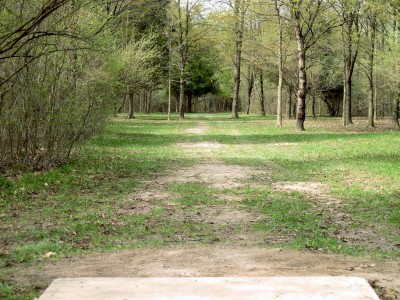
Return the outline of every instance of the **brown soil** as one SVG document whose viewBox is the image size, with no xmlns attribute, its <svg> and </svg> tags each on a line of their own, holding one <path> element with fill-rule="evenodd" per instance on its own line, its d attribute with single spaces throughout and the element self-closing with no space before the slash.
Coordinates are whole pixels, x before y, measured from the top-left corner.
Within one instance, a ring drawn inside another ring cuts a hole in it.
<svg viewBox="0 0 400 300">
<path fill-rule="evenodd" d="M 293 191 L 302 192 L 312 199 L 321 201 L 325 204 L 334 204 L 336 205 L 341 203 L 341 200 L 333 197 L 329 195 L 331 189 L 327 185 L 320 182 L 277 182 L 272 184 L 275 190 L 292 192 Z"/>
<path fill-rule="evenodd" d="M 205 126 L 197 126 L 199 127 L 190 128 L 186 130 L 186 133 L 197 134 L 203 134 L 208 128 Z"/>
<path fill-rule="evenodd" d="M 233 165 L 228 165 L 218 161 L 213 161 L 215 162 L 206 163 L 193 166 L 179 170 L 171 176 L 164 177 L 161 181 L 168 182 L 203 182 L 208 183 L 211 187 L 219 189 L 236 188 L 244 187 L 245 185 L 244 181 L 257 174 L 261 174 L 261 171 L 249 167 Z"/>
<path fill-rule="evenodd" d="M 218 276 L 317 276 L 321 275 L 332 276 L 355 276 L 365 278 L 385 287 L 390 287 L 400 290 L 399 265 L 387 263 L 379 263 L 366 259 L 351 258 L 346 256 L 336 255 L 317 254 L 277 249 L 267 249 L 248 247 L 223 247 L 209 246 L 195 248 L 191 247 L 163 249 L 144 249 L 91 255 L 69 258 L 43 266 L 39 269 L 37 266 L 16 270 L 14 274 L 17 281 L 26 284 L 49 284 L 54 278 L 65 277 L 143 277 Z"/>
</svg>

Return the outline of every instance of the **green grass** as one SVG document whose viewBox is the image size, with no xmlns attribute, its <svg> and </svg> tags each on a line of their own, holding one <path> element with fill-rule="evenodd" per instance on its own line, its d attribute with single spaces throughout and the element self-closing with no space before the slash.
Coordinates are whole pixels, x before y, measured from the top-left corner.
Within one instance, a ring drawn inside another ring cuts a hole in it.
<svg viewBox="0 0 400 300">
<path fill-rule="evenodd" d="M 307 132 L 294 132 L 294 121 L 285 121 L 283 130 L 276 128 L 274 117 L 243 116 L 238 120 L 232 120 L 228 114 L 187 114 L 187 120 L 179 122 L 176 115 L 169 123 L 164 114 L 149 115 L 137 115 L 137 119 L 128 120 L 121 116 L 111 121 L 104 133 L 88 142 L 68 164 L 50 171 L 24 174 L 12 177 L 0 177 L 0 239 L 1 243 L 0 262 L 0 299 L 31 299 L 38 293 L 35 287 L 21 287 L 11 280 L 10 273 L 13 268 L 31 264 L 42 264 L 64 257 L 90 252 L 114 251 L 121 248 L 160 247 L 175 245 L 208 245 L 218 243 L 235 243 L 229 236 L 230 232 L 253 232 L 261 235 L 255 246 L 274 247 L 356 255 L 367 255 L 379 258 L 398 259 L 400 251 L 395 248 L 368 248 L 343 242 L 333 233 L 344 229 L 331 220 L 336 212 L 351 216 L 350 230 L 367 229 L 384 238 L 388 245 L 400 245 L 400 133 L 383 129 L 369 130 L 361 123 L 343 129 L 338 119 L 324 118 L 306 121 Z M 245 188 L 220 190 L 212 187 L 206 182 L 168 182 L 164 190 L 174 196 L 168 201 L 174 203 L 180 215 L 161 202 L 152 201 L 149 210 L 132 214 L 124 212 L 131 203 L 132 194 L 144 187 L 142 182 L 151 182 L 159 176 L 206 161 L 222 161 L 228 164 L 252 167 L 265 171 L 267 177 L 254 177 L 247 179 Z M 212 205 L 228 205 L 265 216 L 255 223 L 233 226 L 205 224 L 192 216 Z M 299 192 L 275 191 L 271 183 L 279 181 L 321 182 L 330 187 L 330 196 L 341 199 L 344 204 L 334 212 Z M 216 142 L 223 146 L 208 153 L 195 154 L 178 147 L 175 143 L 192 143 L 205 141 Z M 241 206 L 225 203 L 218 199 L 222 194 L 241 197 Z M 200 135 L 189 134 L 185 130 L 199 125 L 208 127 L 207 131 Z M 42 256 L 49 251 L 57 253 L 49 259 Z"/>
</svg>

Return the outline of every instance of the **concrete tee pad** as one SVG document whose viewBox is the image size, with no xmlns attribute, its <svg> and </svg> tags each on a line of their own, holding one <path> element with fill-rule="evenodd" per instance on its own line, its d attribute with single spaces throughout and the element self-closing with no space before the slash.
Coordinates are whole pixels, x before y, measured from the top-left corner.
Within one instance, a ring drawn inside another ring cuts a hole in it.
<svg viewBox="0 0 400 300">
<path fill-rule="evenodd" d="M 39 300 L 128 300 L 136 299 L 145 300 L 201 300 L 241 299 L 252 300 L 258 299 L 313 300 L 321 299 L 328 300 L 380 300 L 364 278 L 352 277 L 188 277 L 170 278 L 67 278 L 55 279 Z"/>
</svg>

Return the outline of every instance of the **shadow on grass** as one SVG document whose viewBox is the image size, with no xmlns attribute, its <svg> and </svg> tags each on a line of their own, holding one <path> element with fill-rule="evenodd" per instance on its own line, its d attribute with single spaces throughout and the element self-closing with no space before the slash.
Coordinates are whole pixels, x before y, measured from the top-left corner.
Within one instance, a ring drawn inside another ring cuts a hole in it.
<svg viewBox="0 0 400 300">
<path fill-rule="evenodd" d="M 167 146 L 179 142 L 196 142 L 211 141 L 229 145 L 269 144 L 286 143 L 299 143 L 303 144 L 313 142 L 353 140 L 358 140 L 377 136 L 381 137 L 387 133 L 371 133 L 341 134 L 336 133 L 328 134 L 301 133 L 275 134 L 261 134 L 239 135 L 223 135 L 219 134 L 197 135 L 188 135 L 187 133 L 177 134 L 164 134 L 142 133 L 135 133 L 117 132 L 110 136 L 99 138 L 92 140 L 91 145 L 105 147 L 123 147 L 135 145 L 135 146 L 146 147 L 152 146 L 156 147 L 163 146 Z"/>
</svg>

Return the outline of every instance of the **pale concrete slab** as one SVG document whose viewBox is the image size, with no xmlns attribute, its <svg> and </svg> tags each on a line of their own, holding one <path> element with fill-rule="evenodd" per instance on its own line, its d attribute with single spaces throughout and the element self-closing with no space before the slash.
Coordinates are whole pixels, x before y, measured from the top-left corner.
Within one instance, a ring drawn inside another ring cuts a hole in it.
<svg viewBox="0 0 400 300">
<path fill-rule="evenodd" d="M 220 300 L 224 299 L 237 300 L 275 299 L 294 300 L 368 300 L 380 300 L 364 278 L 352 277 L 217 277 L 192 277 L 170 278 L 75 278 L 55 279 L 39 300 L 149 300 Z"/>
</svg>

